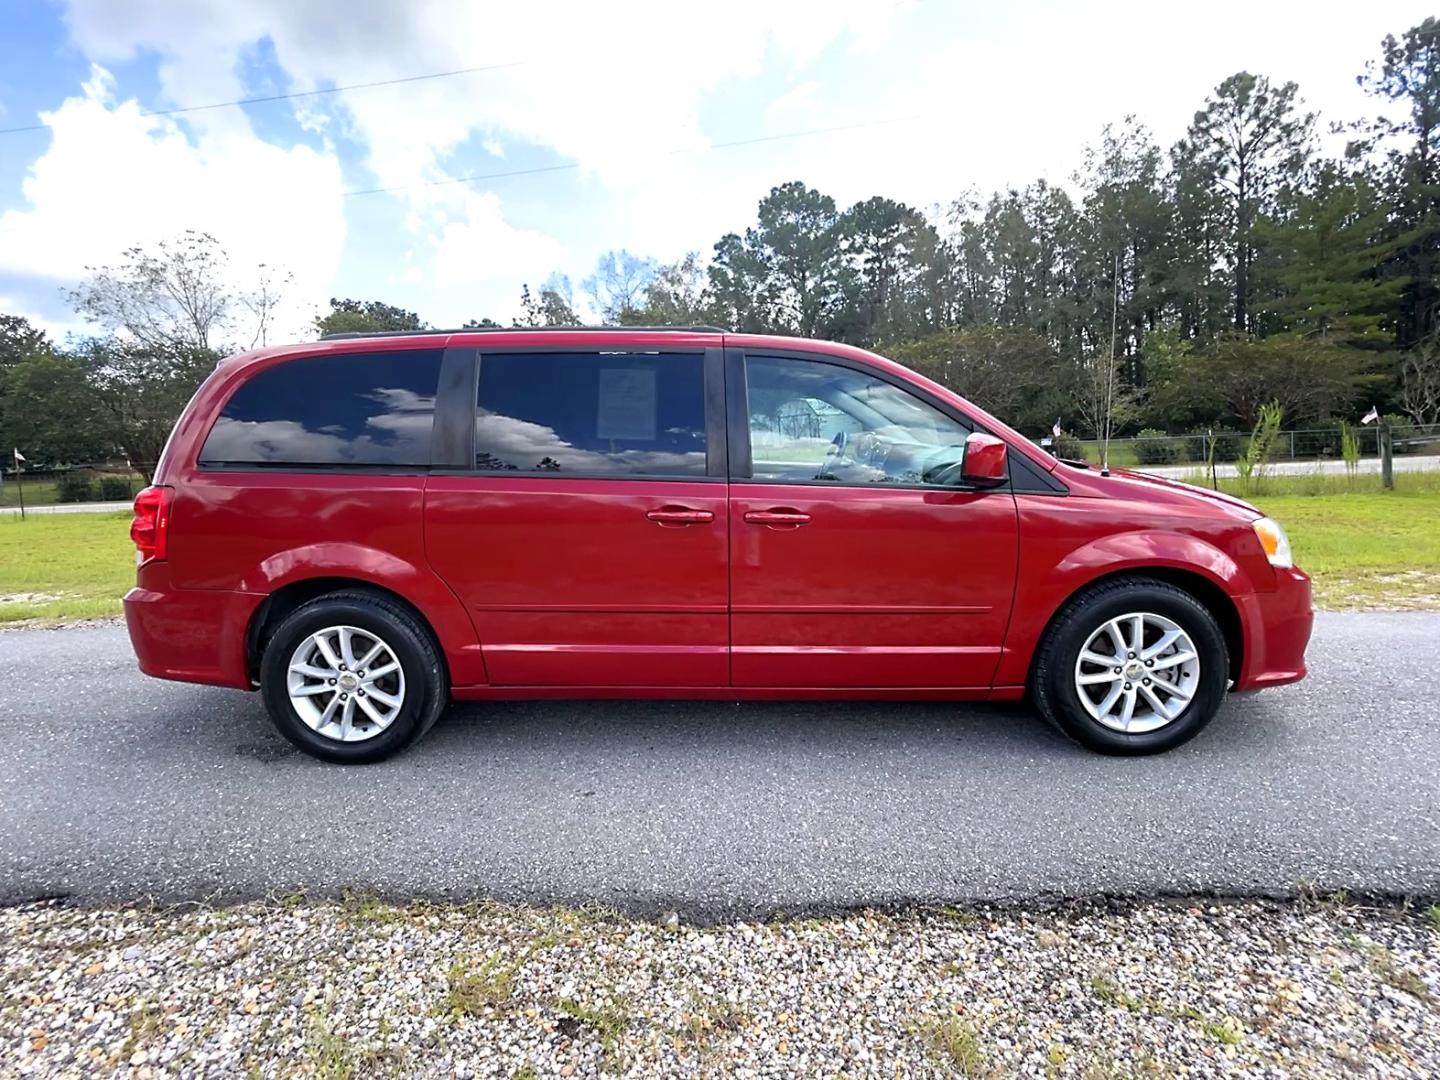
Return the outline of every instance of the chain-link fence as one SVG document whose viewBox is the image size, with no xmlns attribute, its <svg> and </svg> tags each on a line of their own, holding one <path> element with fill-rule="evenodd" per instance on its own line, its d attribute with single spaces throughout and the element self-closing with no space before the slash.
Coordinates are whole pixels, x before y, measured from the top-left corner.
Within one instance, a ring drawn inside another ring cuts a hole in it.
<svg viewBox="0 0 1440 1080">
<path fill-rule="evenodd" d="M 1250 434 L 1230 431 L 1213 431 L 1179 435 L 1152 433 L 1110 440 L 1109 461 L 1114 466 L 1148 468 L 1171 466 L 1201 468 L 1213 461 L 1217 465 L 1231 465 L 1245 454 Z M 1319 462 L 1344 460 L 1342 428 L 1336 427 L 1287 430 L 1277 433 L 1268 462 Z M 1440 425 L 1390 424 L 1394 455 L 1440 456 Z M 1379 458 L 1379 425 L 1351 426 L 1361 458 Z M 1057 448 L 1062 457 L 1078 453 L 1091 462 L 1100 462 L 1101 444 L 1094 440 L 1064 439 Z"/>
<path fill-rule="evenodd" d="M 144 477 L 122 462 L 117 464 L 102 463 L 60 469 L 23 467 L 18 474 L 13 466 L 0 470 L 0 507 L 19 507 L 22 497 L 26 507 L 64 503 L 129 502 L 145 484 Z"/>
</svg>

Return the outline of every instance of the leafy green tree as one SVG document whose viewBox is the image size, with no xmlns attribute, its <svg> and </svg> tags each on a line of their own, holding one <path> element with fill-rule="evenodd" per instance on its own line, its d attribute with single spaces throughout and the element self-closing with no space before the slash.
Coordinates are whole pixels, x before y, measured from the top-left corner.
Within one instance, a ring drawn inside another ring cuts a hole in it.
<svg viewBox="0 0 1440 1080">
<path fill-rule="evenodd" d="M 714 245 L 714 254 L 707 271 L 708 281 L 707 293 L 715 313 L 715 320 L 724 328 L 740 332 L 757 333 L 780 329 L 771 325 L 763 294 L 766 271 L 760 254 L 747 247 L 744 237 L 729 232 Z"/>
<path fill-rule="evenodd" d="M 937 232 L 924 215 L 900 202 L 877 196 L 857 203 L 843 213 L 838 230 L 843 254 L 849 265 L 844 311 L 837 314 L 832 331 L 840 339 L 871 346 L 941 328 L 944 319 L 936 296 L 934 266 L 941 247 Z"/>
<path fill-rule="evenodd" d="M 1380 62 L 1370 64 L 1357 82 L 1374 96 L 1397 107 L 1396 113 L 1382 115 L 1362 125 L 1366 137 L 1354 148 L 1357 154 L 1376 146 L 1386 150 L 1386 192 L 1390 206 L 1390 237 L 1395 245 L 1386 270 L 1401 283 L 1402 298 L 1395 313 L 1395 337 L 1402 348 L 1410 348 L 1436 331 L 1440 319 L 1440 146 L 1440 22 L 1431 16 L 1399 37 L 1385 37 Z"/>
<path fill-rule="evenodd" d="M 416 313 L 383 302 L 330 298 L 330 312 L 315 319 L 315 328 L 321 336 L 341 333 L 407 331 L 426 329 L 426 325 Z"/>
<path fill-rule="evenodd" d="M 1093 390 L 1094 376 L 1108 361 L 1114 321 L 1117 380 L 1110 398 L 1129 407 L 1138 399 L 1132 389 L 1145 385 L 1143 358 L 1146 335 L 1159 327 L 1171 294 L 1167 274 L 1171 266 L 1168 245 L 1174 215 L 1165 197 L 1161 174 L 1162 156 L 1148 130 L 1129 116 L 1122 127 L 1105 126 L 1099 145 L 1087 148 L 1084 167 L 1075 178 L 1084 195 L 1078 224 L 1073 235 L 1071 337 L 1067 351 L 1079 356 L 1085 385 Z M 1088 391 L 1080 396 L 1087 415 L 1094 415 L 1095 393 Z"/>
<path fill-rule="evenodd" d="M 655 275 L 655 260 L 638 256 L 625 250 L 607 252 L 599 257 L 595 271 L 582 282 L 582 287 L 590 298 L 603 323 L 609 325 L 640 324 L 643 320 L 637 316 L 644 304 L 646 293 Z"/>
<path fill-rule="evenodd" d="M 1066 373 L 1050 344 L 1039 334 L 1026 328 L 991 326 L 953 328 L 889 348 L 890 356 L 1003 418 L 1021 430 L 1048 432 L 1056 415 L 1067 410 L 1069 401 Z"/>
<path fill-rule="evenodd" d="M 32 468 L 42 465 L 61 465 L 92 462 L 107 457 L 114 449 L 104 436 L 99 419 L 99 404 L 83 363 L 73 357 L 36 350 L 15 363 L 0 368 L 0 443 L 8 454 L 11 447 L 21 448 Z"/>
<path fill-rule="evenodd" d="M 1267 78 L 1240 71 L 1222 82 L 1194 118 L 1183 144 L 1183 156 L 1204 172 L 1221 196 L 1226 212 L 1229 263 L 1233 278 L 1233 325 L 1238 332 L 1253 329 L 1251 308 L 1252 274 L 1256 221 L 1282 180 L 1299 172 L 1308 150 L 1315 114 L 1298 112 L 1298 88 L 1293 82 L 1274 87 Z"/>
<path fill-rule="evenodd" d="M 121 332 L 150 350 L 207 350 L 221 345 L 220 336 L 230 331 L 239 299 L 228 283 L 228 256 L 215 238 L 207 233 L 188 230 L 176 239 L 158 242 L 153 248 L 135 247 L 127 249 L 119 265 L 89 268 L 90 276 L 68 295 L 77 312 L 108 330 Z"/>
<path fill-rule="evenodd" d="M 112 339 L 92 341 L 83 346 L 79 357 L 97 401 L 96 420 L 97 430 L 110 444 L 119 448 L 148 482 L 175 421 L 193 393 L 214 368 L 220 357 L 212 350 L 193 348 L 162 348 Z"/>
<path fill-rule="evenodd" d="M 1177 412 L 1186 411 L 1198 422 L 1237 420 L 1246 427 L 1255 424 L 1263 404 L 1275 400 L 1293 423 L 1315 423 L 1349 411 L 1364 390 L 1382 383 L 1384 375 L 1375 371 L 1375 360 L 1369 354 L 1314 335 L 1285 334 L 1262 338 L 1227 333 L 1209 345 L 1188 354 L 1184 362 L 1167 373 L 1172 382 L 1159 396 Z"/>
<path fill-rule="evenodd" d="M 52 348 L 47 335 L 41 330 L 34 327 L 23 317 L 11 315 L 0 315 L 0 369 L 6 368 L 34 355 L 51 352 Z"/>
<path fill-rule="evenodd" d="M 843 307 L 847 270 L 842 254 L 842 222 L 833 199 L 797 181 L 775 187 L 759 204 L 756 225 L 745 232 L 743 239 L 727 236 L 718 243 L 712 273 L 712 291 L 738 329 L 762 329 L 818 337 L 830 327 Z"/>
<path fill-rule="evenodd" d="M 522 286 L 521 303 L 522 315 L 515 325 L 527 327 L 578 326 L 583 322 L 574 309 L 570 283 L 568 278 L 562 275 L 551 275 L 542 286 L 538 294 L 532 294 L 527 284 Z"/>
<path fill-rule="evenodd" d="M 698 252 L 691 252 L 675 262 L 655 268 L 645 289 L 641 306 L 631 313 L 634 324 L 687 326 L 708 324 L 716 319 L 715 305 L 706 294 L 706 273 Z"/>
<path fill-rule="evenodd" d="M 1296 331 L 1335 339 L 1340 343 L 1383 350 L 1393 344 L 1393 313 L 1404 289 L 1401 280 L 1383 273 L 1384 263 L 1395 254 L 1395 241 L 1384 237 L 1390 210 L 1368 168 L 1328 160 L 1311 167 L 1297 184 L 1281 192 L 1276 210 L 1256 224 L 1258 269 L 1263 271 L 1272 296 L 1258 307 L 1257 322 L 1268 332 Z"/>
</svg>

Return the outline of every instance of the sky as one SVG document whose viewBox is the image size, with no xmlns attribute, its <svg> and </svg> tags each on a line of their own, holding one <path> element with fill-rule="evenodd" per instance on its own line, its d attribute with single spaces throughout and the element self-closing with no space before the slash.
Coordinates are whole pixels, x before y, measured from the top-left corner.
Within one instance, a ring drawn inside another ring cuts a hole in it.
<svg viewBox="0 0 1440 1080">
<path fill-rule="evenodd" d="M 757 202 L 776 184 L 799 179 L 847 205 L 878 193 L 925 209 L 1042 178 L 1065 184 L 1105 125 L 1132 114 L 1169 146 L 1218 82 L 1240 69 L 1295 83 L 1323 125 L 1375 111 L 1354 81 L 1387 33 L 1400 34 L 1428 12 L 1400 3 L 1214 1 L 1205 5 L 933 0 L 654 0 L 482 2 L 471 0 L 0 0 L 0 130 L 0 149 L 0 313 L 21 314 L 59 337 L 87 331 L 65 296 L 93 268 L 191 229 L 212 233 L 228 252 L 234 288 L 251 288 L 262 264 L 291 275 L 278 333 L 299 339 L 330 296 L 377 299 L 413 310 L 436 327 L 518 315 L 520 290 L 561 272 L 579 286 L 604 251 L 621 248 L 665 262 L 710 249 L 720 236 L 752 224 Z M 195 108 L 275 95 L 302 95 L 236 106 Z"/>
</svg>

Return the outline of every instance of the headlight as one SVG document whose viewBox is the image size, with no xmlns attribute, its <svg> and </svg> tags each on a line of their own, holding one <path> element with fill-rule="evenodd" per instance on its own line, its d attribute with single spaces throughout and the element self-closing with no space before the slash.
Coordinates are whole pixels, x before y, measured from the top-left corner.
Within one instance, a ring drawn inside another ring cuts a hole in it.
<svg viewBox="0 0 1440 1080">
<path fill-rule="evenodd" d="M 1275 567 L 1288 568 L 1294 566 L 1290 543 L 1284 530 L 1277 522 L 1268 517 L 1262 517 L 1251 524 L 1270 563 Z"/>
</svg>

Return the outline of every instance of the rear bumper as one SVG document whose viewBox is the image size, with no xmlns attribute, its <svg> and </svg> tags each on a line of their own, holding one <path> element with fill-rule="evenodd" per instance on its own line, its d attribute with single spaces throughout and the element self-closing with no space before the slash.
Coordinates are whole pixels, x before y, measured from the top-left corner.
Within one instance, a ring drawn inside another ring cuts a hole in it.
<svg viewBox="0 0 1440 1080">
<path fill-rule="evenodd" d="M 1245 638 L 1244 656 L 1240 675 L 1233 688 L 1238 692 L 1297 682 L 1307 674 L 1304 655 L 1312 632 L 1313 614 L 1310 577 L 1297 568 L 1285 569 L 1276 568 L 1276 590 L 1235 598 L 1240 611 Z"/>
<path fill-rule="evenodd" d="M 142 673 L 160 678 L 250 690 L 251 686 L 245 655 L 245 637 L 250 618 L 265 596 L 259 594 L 227 591 L 174 589 L 170 586 L 169 567 L 164 563 L 152 563 L 140 568 L 139 582 L 123 599 L 127 627 Z"/>
</svg>

